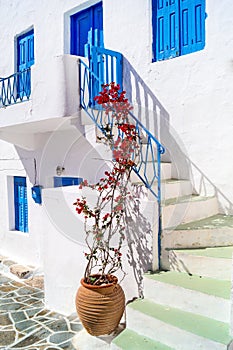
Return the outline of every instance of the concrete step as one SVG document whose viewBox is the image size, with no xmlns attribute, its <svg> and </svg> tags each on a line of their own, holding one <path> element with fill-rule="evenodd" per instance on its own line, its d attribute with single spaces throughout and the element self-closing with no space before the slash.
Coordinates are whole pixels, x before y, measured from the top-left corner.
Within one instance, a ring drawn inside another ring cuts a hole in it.
<svg viewBox="0 0 233 350">
<path fill-rule="evenodd" d="M 217 320 L 223 322 L 230 323 L 230 305 L 231 282 L 220 280 L 202 277 L 194 275 L 191 276 L 186 273 L 175 272 L 173 271 L 167 271 L 169 272 L 164 272 L 152 274 L 148 274 L 144 276 L 145 298 L 149 299 L 154 302 L 160 304 L 165 305 L 187 311 Z"/>
<path fill-rule="evenodd" d="M 232 262 L 233 246 L 229 247 L 204 248 L 200 249 L 191 249 L 169 250 L 169 258 L 170 270 L 189 273 L 201 276 L 206 277 L 214 278 L 224 280 L 231 280 L 232 270 Z"/>
<path fill-rule="evenodd" d="M 233 245 L 233 216 L 229 216 L 221 214 L 219 214 L 203 219 L 179 225 L 175 228 L 169 228 L 165 229 L 163 235 L 166 242 L 166 246 L 169 248 L 191 248 L 225 246 Z"/>
<path fill-rule="evenodd" d="M 148 181 L 152 181 L 152 180 L 154 177 L 154 169 L 157 175 L 157 163 L 155 162 L 149 162 L 147 163 L 142 165 L 139 172 L 142 177 L 144 177 L 144 174 L 146 174 Z M 161 162 L 161 180 L 171 179 L 171 163 L 165 162 Z M 132 171 L 131 176 L 131 182 L 136 183 L 140 181 L 140 179 L 136 173 Z"/>
<path fill-rule="evenodd" d="M 170 347 L 173 349 L 184 350 L 196 350 L 200 349 L 205 350 L 224 350 L 231 349 L 230 344 L 232 340 L 229 334 L 229 324 L 215 320 L 189 312 L 187 312 L 171 307 L 164 305 L 160 305 L 146 299 L 142 300 L 138 300 L 128 305 L 127 310 L 127 328 L 135 332 L 144 337 L 147 337 Z"/>
<path fill-rule="evenodd" d="M 114 350 L 173 350 L 172 348 L 160 343 L 155 341 L 150 338 L 140 335 L 132 330 L 126 329 L 116 338 L 114 340 L 111 345 L 111 349 Z"/>
<path fill-rule="evenodd" d="M 161 191 L 162 201 L 168 200 L 168 199 L 186 196 L 191 196 L 193 193 L 193 187 L 190 181 L 188 180 L 166 179 L 168 180 L 162 180 L 161 183 Z M 147 192 L 147 196 L 148 200 L 155 200 L 155 198 L 153 194 L 149 190 L 145 188 Z M 156 181 L 152 187 L 152 188 L 156 194 L 157 192 L 157 183 Z M 136 185 L 140 185 L 144 184 L 139 180 L 141 179 L 137 178 L 137 181 L 133 183 Z"/>
<path fill-rule="evenodd" d="M 168 199 L 162 202 L 162 224 L 165 229 L 171 227 L 173 231 L 176 227 L 182 223 L 187 223 L 191 221 L 199 220 L 216 214 L 219 212 L 217 197 L 204 197 L 197 195 L 189 195 L 181 197 Z"/>
<path fill-rule="evenodd" d="M 167 179 L 169 180 L 166 180 L 161 183 L 161 187 L 162 201 L 172 198 L 182 197 L 185 196 L 189 196 L 193 194 L 193 187 L 190 181 L 188 180 L 187 180 Z"/>
</svg>

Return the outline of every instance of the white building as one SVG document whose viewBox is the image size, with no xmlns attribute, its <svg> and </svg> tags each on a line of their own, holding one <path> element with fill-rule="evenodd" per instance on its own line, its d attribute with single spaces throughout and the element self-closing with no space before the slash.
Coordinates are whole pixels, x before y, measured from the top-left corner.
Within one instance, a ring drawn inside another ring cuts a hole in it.
<svg viewBox="0 0 233 350">
<path fill-rule="evenodd" d="M 176 185 L 162 185 L 162 199 L 186 197 L 181 206 L 171 201 L 163 210 L 163 229 L 221 213 L 232 214 L 233 192 L 233 172 L 231 150 L 233 146 L 232 131 L 232 93 L 233 89 L 232 66 L 233 24 L 232 20 L 233 4 L 230 0 L 217 1 L 205 0 L 147 0 L 103 0 L 31 1 L 10 0 L 0 2 L 1 17 L 0 28 L 0 154 L 0 253 L 6 255 L 19 262 L 42 267 L 45 274 L 45 292 L 48 306 L 66 313 L 74 311 L 73 297 L 78 286 L 85 261 L 83 254 L 85 248 L 82 222 L 75 213 L 72 204 L 80 191 L 77 185 L 80 177 L 92 181 L 99 178 L 108 165 L 103 159 L 108 157 L 103 147 L 95 142 L 95 128 L 85 111 L 80 109 L 80 91 L 79 56 L 83 56 L 89 28 L 103 30 L 104 48 L 123 54 L 123 77 L 124 87 L 134 107 L 134 114 L 151 134 L 165 146 L 166 151 L 162 158 L 165 163 L 161 168 L 165 178 L 188 180 Z M 224 246 L 233 244 L 232 234 L 185 239 L 175 237 L 170 229 L 163 232 L 162 249 L 182 247 Z M 149 255 L 153 255 L 153 269 L 157 268 L 157 200 L 151 195 L 142 203 L 143 213 L 153 234 L 153 249 L 149 249 Z M 140 265 L 139 273 L 129 264 L 125 283 L 128 298 L 138 295 L 138 278 L 141 279 L 141 269 L 149 267 L 150 257 Z M 42 186 L 42 204 L 35 203 L 31 195 L 31 188 L 34 184 Z M 134 253 L 139 257 L 146 245 L 134 245 Z M 196 198 L 196 203 L 192 203 L 191 192 L 205 197 L 205 201 Z M 28 192 L 17 193 L 18 184 L 23 192 L 26 187 Z"/>
</svg>

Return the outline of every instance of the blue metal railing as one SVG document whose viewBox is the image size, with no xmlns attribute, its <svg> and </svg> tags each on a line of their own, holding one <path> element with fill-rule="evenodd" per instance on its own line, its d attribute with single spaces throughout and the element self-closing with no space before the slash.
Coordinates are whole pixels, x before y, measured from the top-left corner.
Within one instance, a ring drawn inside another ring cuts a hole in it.
<svg viewBox="0 0 233 350">
<path fill-rule="evenodd" d="M 24 101 L 24 100 L 28 100 L 31 94 L 31 69 L 29 68 L 25 70 L 20 72 L 17 72 L 5 78 L 0 78 L 0 108 L 3 107 L 9 106 L 9 105 Z"/>
<path fill-rule="evenodd" d="M 133 169 L 140 179 L 155 197 L 158 204 L 158 245 L 159 267 L 160 270 L 161 238 L 162 223 L 161 216 L 161 154 L 165 153 L 165 148 L 160 143 L 130 111 L 129 117 L 130 123 L 135 125 L 137 135 L 139 136 L 139 153 L 137 150 L 137 164 Z M 114 116 L 110 113 L 106 114 L 104 110 L 99 106 L 93 107 L 90 103 L 90 96 L 93 96 L 91 90 L 94 86 L 98 87 L 103 85 L 103 83 L 81 59 L 80 62 L 80 103 L 82 107 L 93 121 L 99 130 L 100 129 L 105 136 L 109 133 L 119 135 L 114 128 Z M 108 127 L 106 130 L 106 124 Z"/>
</svg>

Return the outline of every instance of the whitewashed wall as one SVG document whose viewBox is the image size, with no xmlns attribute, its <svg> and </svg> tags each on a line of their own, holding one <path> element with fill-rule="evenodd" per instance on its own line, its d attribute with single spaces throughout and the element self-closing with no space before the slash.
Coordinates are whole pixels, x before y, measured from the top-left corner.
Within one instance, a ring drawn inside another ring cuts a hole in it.
<svg viewBox="0 0 233 350">
<path fill-rule="evenodd" d="M 15 148 L 4 141 L 0 141 L 0 193 L 1 203 L 0 214 L 1 218 L 0 223 L 0 253 L 7 256 L 20 263 L 26 263 L 36 265 L 40 265 L 41 258 L 40 245 L 41 240 L 40 233 L 40 222 L 41 208 L 35 205 L 30 195 L 30 187 L 31 181 L 28 173 L 25 169 L 32 170 L 34 165 L 34 155 L 29 154 L 25 154 L 20 157 Z M 29 228 L 30 234 L 17 231 L 14 230 L 14 196 L 13 191 L 14 187 L 13 176 L 23 176 L 27 177 L 28 188 L 29 220 Z"/>
<path fill-rule="evenodd" d="M 79 103 L 77 93 L 77 57 L 66 56 L 69 52 L 69 15 L 97 2 L 93 1 L 70 0 L 32 1 L 9 0 L 0 2 L 1 17 L 0 32 L 5 34 L 0 39 L 0 77 L 12 74 L 15 69 L 14 51 L 15 47 L 14 38 L 34 25 L 35 35 L 35 64 L 32 68 L 32 100 L 28 102 L 0 110 L 0 128 L 7 125 L 8 129 L 0 129 L 0 138 L 13 143 L 15 147 L 2 140 L 0 146 L 0 199 L 8 205 L 0 206 L 0 216 L 7 219 L 0 221 L 0 252 L 10 256 L 19 261 L 43 266 L 45 272 L 46 290 L 46 299 L 48 306 L 68 314 L 75 307 L 71 301 L 67 302 L 67 294 L 73 299 L 84 264 L 82 245 L 69 238 L 70 230 L 61 214 L 59 223 L 51 210 L 53 207 L 49 201 L 54 201 L 59 205 L 61 190 L 51 190 L 53 176 L 56 176 L 56 165 L 63 165 L 65 169 L 64 176 L 80 176 L 93 181 L 102 174 L 106 166 L 98 159 L 104 155 L 103 150 L 93 149 L 93 129 L 88 129 L 87 141 L 82 135 L 85 131 L 80 125 L 78 110 Z M 232 143 L 232 93 L 233 89 L 232 68 L 233 23 L 231 17 L 233 10 L 233 3 L 229 0 L 219 2 L 207 0 L 206 39 L 206 46 L 204 50 L 192 54 L 161 62 L 152 62 L 152 45 L 151 0 L 104 0 L 104 38 L 106 47 L 121 52 L 124 56 L 125 87 L 134 104 L 141 105 L 143 110 L 136 108 L 136 113 L 167 147 L 167 158 L 172 160 L 179 168 L 174 167 L 174 176 L 193 177 L 198 191 L 200 187 L 200 178 L 207 177 L 212 181 L 218 192 L 222 191 L 229 201 L 219 195 L 224 209 L 230 209 L 233 196 L 231 155 Z M 27 176 L 29 189 L 29 235 L 12 231 L 12 179 L 14 175 Z M 48 204 L 41 207 L 33 202 L 30 196 L 30 187 L 34 182 L 33 158 L 37 160 L 39 183 L 45 187 L 44 194 Z M 132 267 L 128 267 L 129 275 L 124 281 L 127 291 L 127 298 L 137 295 L 137 285 Z M 156 225 L 153 215 L 154 208 L 151 203 L 147 218 L 152 228 Z M 142 246 L 134 252 L 136 258 Z M 191 161 L 199 170 L 195 171 Z M 69 117 L 63 122 L 63 116 Z"/>
<path fill-rule="evenodd" d="M 75 208 L 72 204 L 84 194 L 91 206 L 95 205 L 97 197 L 95 192 L 90 189 L 79 190 L 78 186 L 70 186 L 66 187 L 53 189 L 47 189 L 43 190 L 44 210 L 43 216 L 45 224 L 42 229 L 44 237 L 44 243 L 43 247 L 45 272 L 45 287 L 46 303 L 48 307 L 55 309 L 63 313 L 68 314 L 74 311 L 74 305 L 75 296 L 80 280 L 83 276 L 84 271 L 87 261 L 84 256 L 84 252 L 88 252 L 85 242 L 84 222 L 82 216 L 75 213 Z M 133 209 L 129 225 L 129 229 L 126 233 L 126 240 L 123 245 L 123 265 L 126 275 L 122 283 L 126 296 L 126 301 L 143 294 L 143 273 L 152 267 L 152 246 L 153 232 L 157 226 L 156 206 L 155 202 L 148 202 L 143 195 L 140 201 L 140 213 Z M 117 275 L 120 281 L 124 275 L 120 272 Z"/>
<path fill-rule="evenodd" d="M 105 30 L 105 46 L 123 53 L 132 69 L 131 76 L 125 77 L 126 89 L 132 86 L 132 97 L 133 101 L 145 106 L 144 91 L 149 98 L 148 108 L 155 104 L 157 106 L 154 118 L 159 120 L 161 141 L 165 143 L 173 157 L 178 163 L 180 176 L 185 176 L 187 171 L 182 168 L 190 167 L 189 163 L 181 159 L 180 148 L 187 156 L 201 171 L 197 172 L 192 168 L 195 178 L 197 191 L 199 190 L 200 180 L 203 174 L 211 180 L 218 190 L 223 192 L 230 202 L 233 202 L 233 187 L 232 182 L 233 172 L 231 151 L 233 146 L 232 131 L 233 127 L 232 110 L 232 101 L 233 81 L 232 76 L 233 66 L 232 61 L 233 27 L 232 15 L 233 11 L 233 4 L 231 0 L 217 1 L 206 0 L 206 45 L 204 50 L 169 60 L 152 63 L 152 35 L 151 12 L 151 1 L 137 0 L 128 0 L 110 1 L 104 0 L 105 14 L 104 18 Z M 229 209 L 231 205 L 219 194 L 220 199 L 225 209 Z M 135 93 L 135 77 L 143 81 L 138 83 L 140 93 Z M 154 123 L 151 116 L 150 123 Z"/>
</svg>

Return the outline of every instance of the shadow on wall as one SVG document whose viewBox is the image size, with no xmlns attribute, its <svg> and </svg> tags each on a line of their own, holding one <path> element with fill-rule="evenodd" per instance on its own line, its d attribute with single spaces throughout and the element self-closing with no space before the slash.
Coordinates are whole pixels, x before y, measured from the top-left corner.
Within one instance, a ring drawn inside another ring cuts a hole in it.
<svg viewBox="0 0 233 350">
<path fill-rule="evenodd" d="M 144 273 L 152 270 L 153 248 L 152 239 L 153 241 L 153 219 L 154 221 L 153 215 L 147 217 L 144 215 L 148 214 L 146 210 L 142 211 L 142 203 L 141 199 L 145 198 L 144 187 L 140 186 L 136 186 L 132 186 L 132 196 L 131 200 L 127 202 L 126 219 L 126 236 L 128 249 L 127 256 L 128 262 L 131 267 L 133 272 L 134 278 L 136 282 L 138 290 L 138 296 L 143 298 L 143 275 Z"/>
<path fill-rule="evenodd" d="M 127 93 L 127 97 L 134 107 L 132 112 L 159 141 L 164 146 L 166 150 L 161 159 L 164 162 L 172 162 L 172 178 L 177 179 L 188 179 L 192 182 L 193 188 L 193 193 L 197 193 L 204 196 L 215 196 L 218 198 L 220 207 L 218 211 L 228 214 L 233 214 L 233 204 L 222 191 L 218 189 L 210 179 L 202 172 L 200 168 L 189 159 L 187 152 L 183 143 L 179 136 L 172 127 L 170 121 L 170 117 L 168 112 L 132 66 L 128 60 L 124 56 L 123 61 L 123 86 Z"/>
</svg>

